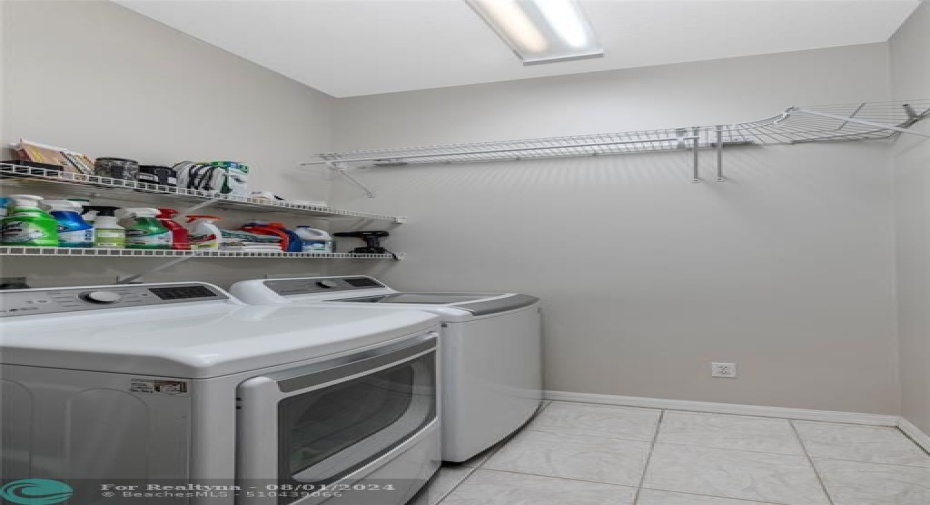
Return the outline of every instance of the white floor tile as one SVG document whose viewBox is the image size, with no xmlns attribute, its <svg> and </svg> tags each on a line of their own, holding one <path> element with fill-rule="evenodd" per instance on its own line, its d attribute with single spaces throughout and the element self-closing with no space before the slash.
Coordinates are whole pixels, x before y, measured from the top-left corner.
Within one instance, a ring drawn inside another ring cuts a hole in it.
<svg viewBox="0 0 930 505">
<path fill-rule="evenodd" d="M 828 501 L 814 470 L 806 457 L 709 448 L 680 445 L 656 444 L 643 487 L 646 488 L 790 505 L 828 505 Z"/>
<path fill-rule="evenodd" d="M 435 505 L 450 492 L 476 470 L 474 467 L 458 466 L 444 466 L 439 471 L 437 477 L 433 481 L 428 489 L 429 505 Z"/>
<path fill-rule="evenodd" d="M 657 441 L 661 443 L 670 443 L 726 449 L 731 449 L 793 455 L 804 455 L 803 449 L 789 421 L 782 419 L 774 419 L 727 415 L 677 412 L 666 412 L 662 420 Z"/>
<path fill-rule="evenodd" d="M 661 411 L 658 410 L 560 402 L 553 402 L 530 424 L 529 429 L 550 432 L 607 437 L 630 440 L 649 441 L 653 440 Z"/>
<path fill-rule="evenodd" d="M 930 467 L 930 456 L 921 449 L 896 428 L 862 426 L 796 421 L 795 425 L 801 438 L 812 457 L 901 465 Z"/>
<path fill-rule="evenodd" d="M 635 494 L 635 488 L 612 485 L 502 472 L 479 469 L 461 484 L 441 502 L 441 505 L 623 505 L 632 505 Z"/>
<path fill-rule="evenodd" d="M 642 489 L 635 505 L 776 505 L 760 502 L 739 500 L 727 498 L 712 497 L 656 490 Z"/>
<path fill-rule="evenodd" d="M 930 468 L 888 465 L 824 459 L 815 461 L 828 491 L 837 505 L 930 505 Z"/>
<path fill-rule="evenodd" d="M 483 468 L 523 473 L 632 486 L 639 486 L 651 443 L 586 436 L 533 431 L 524 431 L 493 455 Z"/>
</svg>

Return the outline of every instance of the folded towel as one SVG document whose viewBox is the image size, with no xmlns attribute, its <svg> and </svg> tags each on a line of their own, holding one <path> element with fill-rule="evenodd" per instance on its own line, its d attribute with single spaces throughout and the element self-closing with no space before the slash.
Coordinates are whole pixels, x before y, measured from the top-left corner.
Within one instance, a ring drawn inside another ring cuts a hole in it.
<svg viewBox="0 0 930 505">
<path fill-rule="evenodd" d="M 233 239 L 239 239 L 251 242 L 266 243 L 276 243 L 281 241 L 280 237 L 265 235 L 261 235 L 239 230 L 234 230 L 220 229 L 221 233 L 224 240 L 228 238 Z"/>
</svg>

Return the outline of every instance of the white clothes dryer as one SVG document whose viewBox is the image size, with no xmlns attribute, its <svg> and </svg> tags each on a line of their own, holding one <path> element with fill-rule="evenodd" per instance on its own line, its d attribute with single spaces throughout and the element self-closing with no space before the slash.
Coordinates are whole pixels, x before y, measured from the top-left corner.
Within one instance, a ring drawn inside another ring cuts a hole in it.
<svg viewBox="0 0 930 505">
<path fill-rule="evenodd" d="M 515 293 L 442 293 L 398 292 L 373 278 L 365 276 L 326 277 L 248 280 L 237 283 L 229 290 L 240 299 L 251 304 L 298 304 L 309 307 L 359 307 L 374 312 L 403 308 L 434 313 L 442 319 L 441 348 L 443 395 L 442 412 L 443 460 L 453 462 L 463 462 L 491 447 L 522 427 L 538 411 L 542 398 L 540 300 L 532 296 Z"/>
</svg>

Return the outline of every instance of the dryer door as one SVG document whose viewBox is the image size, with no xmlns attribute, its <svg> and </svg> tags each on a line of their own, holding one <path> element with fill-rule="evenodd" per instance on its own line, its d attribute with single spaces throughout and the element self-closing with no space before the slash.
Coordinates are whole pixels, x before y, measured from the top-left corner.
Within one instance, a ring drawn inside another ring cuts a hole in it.
<svg viewBox="0 0 930 505">
<path fill-rule="evenodd" d="M 379 468 L 380 464 L 394 457 L 419 441 L 418 436 L 437 425 L 437 388 L 436 367 L 437 333 L 430 332 L 390 346 L 249 379 L 239 386 L 238 434 L 240 479 L 246 486 L 264 488 L 274 484 L 280 489 L 297 489 L 293 496 L 278 496 L 276 501 L 258 500 L 254 502 L 285 504 L 306 500 L 312 503 L 325 496 L 313 493 L 322 487 L 342 482 L 351 482 Z"/>
</svg>

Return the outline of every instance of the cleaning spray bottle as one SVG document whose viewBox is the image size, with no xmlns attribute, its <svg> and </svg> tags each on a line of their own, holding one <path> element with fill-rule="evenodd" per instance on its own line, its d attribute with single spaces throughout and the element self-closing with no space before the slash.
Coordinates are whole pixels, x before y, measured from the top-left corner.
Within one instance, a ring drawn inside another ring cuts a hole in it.
<svg viewBox="0 0 930 505">
<path fill-rule="evenodd" d="M 79 214 L 83 207 L 78 202 L 66 200 L 45 200 L 41 203 L 58 223 L 58 246 L 72 248 L 90 248 L 94 246 L 95 231 L 93 226 L 87 223 Z"/>
<path fill-rule="evenodd" d="M 190 248 L 194 250 L 211 249 L 219 249 L 221 241 L 222 235 L 218 226 L 213 223 L 222 219 L 216 216 L 202 215 L 191 215 L 187 216 L 190 241 Z"/>
<path fill-rule="evenodd" d="M 14 246 L 58 247 L 58 222 L 38 206 L 43 197 L 31 195 L 9 195 L 12 204 L 7 215 L 0 224 L 0 241 L 3 245 Z"/>
<path fill-rule="evenodd" d="M 177 210 L 169 208 L 159 208 L 157 218 L 162 225 L 170 231 L 172 237 L 171 248 L 178 250 L 187 250 L 191 249 L 191 244 L 189 238 L 189 232 L 185 227 L 173 219 L 173 218 L 179 214 Z"/>
<path fill-rule="evenodd" d="M 119 225 L 115 213 L 120 208 L 109 206 L 85 206 L 86 213 L 82 215 L 83 220 L 93 222 L 95 230 L 95 236 L 94 245 L 96 248 L 119 249 L 125 248 L 126 236 L 125 229 Z"/>
<path fill-rule="evenodd" d="M 304 225 L 297 225 L 295 232 L 300 238 L 302 247 L 302 252 L 325 253 L 333 253 L 332 241 L 332 237 L 325 231 Z"/>
<path fill-rule="evenodd" d="M 127 208 L 120 211 L 116 214 L 126 220 L 126 249 L 170 249 L 172 234 L 157 218 L 159 211 L 153 208 Z"/>
</svg>

